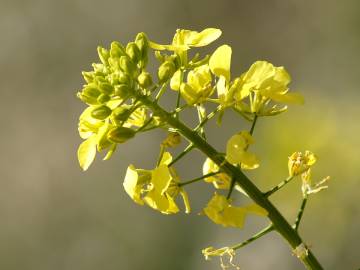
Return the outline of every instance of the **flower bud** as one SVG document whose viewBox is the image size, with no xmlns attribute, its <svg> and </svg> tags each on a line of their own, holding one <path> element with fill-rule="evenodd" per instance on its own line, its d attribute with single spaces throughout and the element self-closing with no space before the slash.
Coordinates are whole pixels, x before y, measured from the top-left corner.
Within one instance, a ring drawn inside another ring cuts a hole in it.
<svg viewBox="0 0 360 270">
<path fill-rule="evenodd" d="M 108 59 L 110 56 L 109 52 L 106 49 L 99 46 L 98 45 L 97 49 L 100 61 L 105 65 L 109 64 L 108 63 Z"/>
<path fill-rule="evenodd" d="M 105 75 L 107 71 L 104 65 L 99 63 L 93 63 L 92 66 L 95 72 L 96 73 L 100 74 Z"/>
<path fill-rule="evenodd" d="M 141 58 L 141 53 L 138 47 L 137 46 L 134 42 L 131 42 L 127 44 L 126 51 L 127 54 L 134 63 L 137 63 Z"/>
<path fill-rule="evenodd" d="M 107 136 L 108 140 L 114 143 L 123 143 L 132 138 L 135 136 L 135 132 L 133 129 L 124 127 L 115 127 L 108 132 Z"/>
<path fill-rule="evenodd" d="M 119 96 L 121 98 L 125 98 L 130 94 L 131 90 L 129 86 L 125 84 L 122 84 L 115 86 L 115 96 Z"/>
<path fill-rule="evenodd" d="M 132 111 L 129 107 L 125 106 L 121 106 L 123 107 L 119 107 L 113 110 L 113 114 L 114 120 L 119 121 L 126 121 L 129 117 L 131 115 Z"/>
<path fill-rule="evenodd" d="M 92 110 L 91 115 L 92 117 L 99 120 L 103 120 L 107 118 L 112 112 L 112 110 L 108 107 L 105 105 L 101 105 L 97 107 L 96 107 Z"/>
<path fill-rule="evenodd" d="M 109 95 L 105 94 L 101 94 L 97 99 L 97 101 L 101 104 L 103 104 L 109 101 L 111 98 Z"/>
<path fill-rule="evenodd" d="M 114 89 L 112 85 L 106 82 L 102 82 L 104 83 L 100 83 L 99 86 L 100 89 L 102 93 L 109 95 L 111 95 L 114 91 Z"/>
<path fill-rule="evenodd" d="M 129 57 L 125 56 L 121 56 L 120 59 L 120 67 L 123 71 L 129 75 L 133 76 L 135 73 L 137 68 L 136 68 L 135 64 L 131 61 Z"/>
<path fill-rule="evenodd" d="M 128 84 L 128 86 L 131 82 L 131 80 L 130 76 L 123 72 L 119 73 L 118 79 L 120 84 Z"/>
<path fill-rule="evenodd" d="M 162 83 L 167 81 L 172 77 L 176 70 L 176 68 L 173 62 L 167 61 L 166 61 L 159 67 L 158 72 L 158 74 L 159 82 Z"/>
<path fill-rule="evenodd" d="M 122 56 L 126 55 L 125 49 L 124 48 L 121 43 L 115 41 L 111 43 L 110 54 L 111 57 L 116 58 L 120 58 Z"/>
<path fill-rule="evenodd" d="M 136 37 L 135 42 L 140 51 L 141 55 L 141 57 L 139 63 L 140 68 L 145 68 L 147 64 L 148 60 L 148 52 L 149 44 L 148 39 L 145 33 L 141 32 L 143 33 L 139 33 Z"/>
<path fill-rule="evenodd" d="M 148 39 L 145 33 L 142 32 L 136 35 L 135 42 L 141 53 L 142 57 L 143 57 L 148 54 L 147 53 L 149 45 L 148 43 Z"/>
<path fill-rule="evenodd" d="M 116 71 L 120 70 L 120 65 L 119 58 L 111 57 L 108 60 L 109 64 L 111 69 Z"/>
<path fill-rule="evenodd" d="M 170 132 L 167 137 L 162 143 L 163 146 L 168 147 L 174 147 L 180 144 L 181 142 L 181 137 L 179 133 L 177 132 Z"/>
<path fill-rule="evenodd" d="M 146 88 L 152 85 L 152 79 L 150 73 L 144 71 L 137 77 L 139 78 L 137 78 L 140 85 L 141 86 L 144 88 Z"/>
<path fill-rule="evenodd" d="M 93 82 L 94 78 L 94 72 L 87 72 L 83 71 L 82 73 L 84 80 L 88 83 L 89 83 Z"/>
<path fill-rule="evenodd" d="M 79 92 L 78 95 L 78 97 L 84 102 L 88 104 L 94 105 L 98 104 L 97 100 L 98 96 L 102 93 L 100 91 L 95 84 L 90 84 L 86 86 L 85 87 L 80 94 Z"/>
</svg>

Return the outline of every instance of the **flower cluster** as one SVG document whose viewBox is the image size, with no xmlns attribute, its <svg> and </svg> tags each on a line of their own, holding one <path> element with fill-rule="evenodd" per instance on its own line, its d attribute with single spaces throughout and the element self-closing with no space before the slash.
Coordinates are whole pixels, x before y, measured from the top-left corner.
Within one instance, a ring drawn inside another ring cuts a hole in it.
<svg viewBox="0 0 360 270">
<path fill-rule="evenodd" d="M 92 65 L 93 71 L 83 72 L 85 84 L 76 96 L 88 106 L 79 117 L 78 131 L 83 140 L 78 149 L 78 160 L 82 169 L 87 170 L 94 160 L 97 152 L 108 151 L 103 160 L 109 159 L 119 145 L 135 137 L 140 132 L 146 132 L 159 127 L 168 133 L 167 137 L 160 145 L 160 154 L 154 170 L 142 169 L 129 165 L 122 185 L 129 197 L 138 205 L 145 205 L 163 214 L 177 214 L 180 210 L 177 200 L 182 198 L 186 214 L 191 212 L 189 198 L 183 186 L 202 180 L 207 183 L 212 183 L 216 191 L 200 213 L 216 224 L 228 227 L 243 228 L 247 215 L 269 216 L 267 210 L 254 203 L 235 206 L 231 191 L 236 190 L 248 197 L 238 182 L 237 174 L 225 168 L 237 169 L 241 176 L 242 171 L 257 169 L 260 165 L 259 157 L 248 148 L 255 143 L 253 132 L 257 119 L 264 116 L 273 116 L 286 111 L 288 104 L 301 104 L 305 101 L 299 93 L 289 91 L 290 77 L 284 67 L 277 67 L 266 61 L 257 61 L 238 76 L 233 77 L 231 71 L 232 48 L 226 44 L 219 46 L 212 54 L 202 57 L 197 53 L 193 56 L 188 52 L 193 48 L 203 47 L 217 40 L 222 33 L 219 29 L 209 28 L 199 32 L 181 29 L 177 30 L 171 43 L 163 45 L 150 40 L 144 33 L 139 33 L 136 38 L 125 46 L 116 41 L 112 42 L 109 49 L 98 47 L 99 62 Z M 250 130 L 240 130 L 229 138 L 222 152 L 201 150 L 207 154 L 202 169 L 203 176 L 187 181 L 181 180 L 174 167 L 175 163 L 194 148 L 207 144 L 204 125 L 216 115 L 220 125 L 223 114 L 231 109 L 246 120 L 252 122 Z M 326 188 L 323 184 L 327 179 L 313 186 L 311 182 L 311 167 L 317 161 L 313 153 L 307 150 L 304 154 L 297 151 L 289 157 L 288 165 L 290 177 L 301 175 L 303 194 L 310 194 Z M 191 130 L 179 121 L 179 115 L 184 109 L 197 108 L 199 123 Z M 231 262 L 236 250 L 241 244 L 231 248 L 226 247 L 216 250 L 210 247 L 202 251 L 207 259 L 212 256 L 229 256 L 231 266 L 237 267 Z M 171 111 L 165 111 L 158 103 L 168 88 L 172 89 L 169 94 L 177 94 L 176 107 Z M 151 48 L 159 62 L 155 77 L 146 70 Z M 181 137 L 185 137 L 190 143 L 187 148 L 176 157 L 172 157 L 171 148 L 181 146 Z M 207 114 L 208 103 L 217 105 L 215 110 Z M 258 195 L 260 196 L 272 194 L 272 192 Z M 279 186 L 272 189 L 278 191 Z M 261 202 L 250 196 L 254 201 Z M 194 137 L 200 143 L 196 144 Z"/>
</svg>

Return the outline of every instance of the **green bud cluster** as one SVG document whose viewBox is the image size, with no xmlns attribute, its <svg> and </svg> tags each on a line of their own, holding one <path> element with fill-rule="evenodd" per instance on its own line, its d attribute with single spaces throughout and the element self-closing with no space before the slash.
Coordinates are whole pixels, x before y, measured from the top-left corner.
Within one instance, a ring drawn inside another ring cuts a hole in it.
<svg viewBox="0 0 360 270">
<path fill-rule="evenodd" d="M 147 110 L 136 102 L 135 97 L 137 91 L 142 92 L 153 84 L 152 77 L 146 70 L 148 59 L 149 42 L 145 33 L 139 33 L 134 40 L 130 42 L 125 46 L 119 42 L 115 41 L 111 43 L 109 49 L 98 46 L 97 51 L 100 62 L 92 64 L 93 70 L 81 72 L 86 83 L 81 90 L 76 94 L 80 99 L 89 106 L 80 117 L 79 128 L 80 135 L 86 140 L 83 144 L 95 144 L 98 151 L 109 149 L 106 159 L 113 153 L 117 144 L 122 143 L 134 137 L 136 133 L 135 127 L 140 128 L 148 116 Z"/>
</svg>

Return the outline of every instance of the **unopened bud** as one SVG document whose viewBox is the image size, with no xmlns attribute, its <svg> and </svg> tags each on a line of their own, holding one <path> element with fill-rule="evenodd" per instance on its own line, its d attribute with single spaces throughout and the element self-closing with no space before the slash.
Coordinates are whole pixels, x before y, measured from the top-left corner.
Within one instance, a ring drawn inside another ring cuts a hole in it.
<svg viewBox="0 0 360 270">
<path fill-rule="evenodd" d="M 135 74 L 136 68 L 135 64 L 133 63 L 129 57 L 125 56 L 121 56 L 120 59 L 120 67 L 123 71 L 129 75 L 133 76 Z"/>
<path fill-rule="evenodd" d="M 148 60 L 148 52 L 149 44 L 148 39 L 145 33 L 141 32 L 143 33 L 139 33 L 136 37 L 135 42 L 140 51 L 141 55 L 141 58 L 138 64 L 139 64 L 140 68 L 145 68 L 147 64 Z"/>
<path fill-rule="evenodd" d="M 127 44 L 126 51 L 127 54 L 134 63 L 137 63 L 141 58 L 141 53 L 139 49 L 135 43 L 136 42 L 131 42 Z"/>
<path fill-rule="evenodd" d="M 110 54 L 110 56 L 116 58 L 120 58 L 122 56 L 126 55 L 126 54 L 125 50 L 121 43 L 115 41 L 111 43 Z"/>
<path fill-rule="evenodd" d="M 116 86 L 115 87 L 115 96 L 119 96 L 120 98 L 124 98 L 128 96 L 130 94 L 131 90 L 129 86 L 125 84 L 121 84 Z"/>
<path fill-rule="evenodd" d="M 111 98 L 109 95 L 105 94 L 101 94 L 97 99 L 97 101 L 101 104 L 103 104 L 109 101 Z"/>
<path fill-rule="evenodd" d="M 101 93 L 99 89 L 93 84 L 89 84 L 91 85 L 88 85 L 83 89 L 81 93 L 78 93 L 78 97 L 84 102 L 91 105 L 95 105 L 98 104 L 97 99 L 98 97 Z"/>
<path fill-rule="evenodd" d="M 97 107 L 92 110 L 91 115 L 92 117 L 99 120 L 103 120 L 107 118 L 112 112 L 112 110 L 108 107 L 104 105 L 102 105 Z"/>
<path fill-rule="evenodd" d="M 130 84 L 131 80 L 130 76 L 123 72 L 121 72 L 118 77 L 119 83 L 124 84 Z"/>
<path fill-rule="evenodd" d="M 87 72 L 83 71 L 82 73 L 84 80 L 88 83 L 89 83 L 93 82 L 95 74 L 94 76 L 94 72 Z"/>
<path fill-rule="evenodd" d="M 132 112 L 132 110 L 126 106 L 121 106 L 123 107 L 119 107 L 113 110 L 113 114 L 114 120 L 119 121 L 126 121 L 128 119 Z"/>
<path fill-rule="evenodd" d="M 111 69 L 116 71 L 120 70 L 120 63 L 119 58 L 114 57 L 110 57 L 108 60 L 109 64 L 111 68 Z"/>
<path fill-rule="evenodd" d="M 158 72 L 158 74 L 159 82 L 162 83 L 167 81 L 172 77 L 176 70 L 176 68 L 173 62 L 167 61 L 166 61 L 159 67 Z"/>
<path fill-rule="evenodd" d="M 109 95 L 111 95 L 114 91 L 114 89 L 112 85 L 106 82 L 102 82 L 104 83 L 100 83 L 99 87 L 102 93 Z"/>
<path fill-rule="evenodd" d="M 149 46 L 148 41 L 148 39 L 145 33 L 142 32 L 136 35 L 135 42 L 140 51 L 142 56 L 146 55 Z"/>
<path fill-rule="evenodd" d="M 152 85 L 152 79 L 150 73 L 144 71 L 137 77 L 139 78 L 137 78 L 140 85 L 141 86 L 144 88 L 146 88 Z"/>
<path fill-rule="evenodd" d="M 135 132 L 133 129 L 124 127 L 115 127 L 108 132 L 107 136 L 108 140 L 114 143 L 123 143 L 132 138 L 135 136 Z"/>
<path fill-rule="evenodd" d="M 168 147 L 174 147 L 180 144 L 181 142 L 181 137 L 179 133 L 177 132 L 170 132 L 167 137 L 162 143 L 163 146 Z"/>
<path fill-rule="evenodd" d="M 110 57 L 110 53 L 106 49 L 99 46 L 98 45 L 97 49 L 100 61 L 105 65 L 109 64 L 108 63 L 108 58 Z"/>
</svg>

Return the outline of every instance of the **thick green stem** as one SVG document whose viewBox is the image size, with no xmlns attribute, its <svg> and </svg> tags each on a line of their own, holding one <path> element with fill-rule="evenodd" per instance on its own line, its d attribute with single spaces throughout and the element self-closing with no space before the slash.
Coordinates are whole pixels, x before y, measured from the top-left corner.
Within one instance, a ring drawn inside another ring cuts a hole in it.
<svg viewBox="0 0 360 270">
<path fill-rule="evenodd" d="M 305 245 L 299 235 L 286 220 L 273 204 L 268 199 L 240 169 L 227 162 L 224 157 L 209 144 L 195 131 L 186 126 L 184 123 L 162 108 L 156 103 L 152 101 L 146 96 L 139 94 L 136 95 L 142 103 L 153 111 L 154 115 L 159 116 L 161 120 L 174 128 L 184 137 L 198 149 L 215 162 L 223 172 L 235 178 L 237 182 L 253 201 L 263 208 L 268 212 L 268 217 L 271 221 L 276 231 L 285 238 L 292 248 L 295 249 L 301 245 Z M 298 258 L 303 262 L 307 269 L 315 270 L 319 270 L 323 269 L 319 262 L 310 250 L 308 250 L 307 256 L 303 256 Z"/>
</svg>

